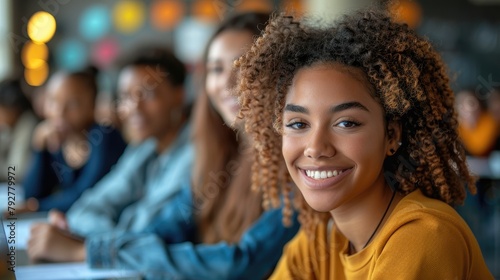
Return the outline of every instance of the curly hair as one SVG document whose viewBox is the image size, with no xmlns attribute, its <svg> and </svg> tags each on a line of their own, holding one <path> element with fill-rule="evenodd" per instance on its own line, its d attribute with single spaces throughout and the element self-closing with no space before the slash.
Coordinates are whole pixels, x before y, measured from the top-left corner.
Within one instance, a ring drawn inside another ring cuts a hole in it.
<svg viewBox="0 0 500 280">
<path fill-rule="evenodd" d="M 405 195 L 419 188 L 426 196 L 441 200 L 451 205 L 462 204 L 466 194 L 465 184 L 471 192 L 475 193 L 475 177 L 471 175 L 466 164 L 464 150 L 458 136 L 456 114 L 454 110 L 454 95 L 450 87 L 444 64 L 429 42 L 420 37 L 406 25 L 394 22 L 385 11 L 362 11 L 346 16 L 331 26 L 308 25 L 306 21 L 297 22 L 293 17 L 281 14 L 274 17 L 266 28 L 264 34 L 255 42 L 250 51 L 240 58 L 236 64 L 240 71 L 238 86 L 239 99 L 242 105 L 239 117 L 245 119 L 245 129 L 253 138 L 256 157 L 253 168 L 252 187 L 263 190 L 265 205 L 277 205 L 282 196 L 288 201 L 284 214 L 284 223 L 288 223 L 292 212 L 290 198 L 294 196 L 300 213 L 299 220 L 308 232 L 319 221 L 328 218 L 328 213 L 315 212 L 307 205 L 298 191 L 292 192 L 292 183 L 281 154 L 282 136 L 282 116 L 286 95 L 296 72 L 301 68 L 323 63 L 334 63 L 361 70 L 365 81 L 374 97 L 384 108 L 386 124 L 397 121 L 402 127 L 402 145 L 395 155 L 386 158 L 383 171 L 387 182 L 398 192 Z"/>
</svg>

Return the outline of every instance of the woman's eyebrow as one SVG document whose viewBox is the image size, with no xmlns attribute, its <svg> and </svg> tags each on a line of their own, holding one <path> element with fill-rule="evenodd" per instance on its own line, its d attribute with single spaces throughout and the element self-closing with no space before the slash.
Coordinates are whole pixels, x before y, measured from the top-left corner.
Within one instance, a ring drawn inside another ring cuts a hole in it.
<svg viewBox="0 0 500 280">
<path fill-rule="evenodd" d="M 333 113 L 335 113 L 346 110 L 356 108 L 369 112 L 369 111 L 365 106 L 358 102 L 354 101 L 352 102 L 348 102 L 344 103 L 331 107 L 330 111 Z"/>
<path fill-rule="evenodd" d="M 309 114 L 309 110 L 306 108 L 305 107 L 293 104 L 287 104 L 284 109 L 284 111 L 294 112 L 299 113 Z"/>
<path fill-rule="evenodd" d="M 337 105 L 332 107 L 330 110 L 333 113 L 337 113 L 346 110 L 356 108 L 369 112 L 369 111 L 365 106 L 358 102 L 354 101 L 352 102 L 348 102 Z M 309 114 L 309 110 L 306 108 L 302 106 L 293 104 L 287 104 L 284 109 L 284 111 L 294 112 L 299 113 Z"/>
</svg>

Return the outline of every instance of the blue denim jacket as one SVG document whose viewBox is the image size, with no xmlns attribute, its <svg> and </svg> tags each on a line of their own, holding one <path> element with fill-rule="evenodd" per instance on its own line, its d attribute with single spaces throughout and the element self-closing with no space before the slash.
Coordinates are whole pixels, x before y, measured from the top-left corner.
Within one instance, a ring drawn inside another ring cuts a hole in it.
<svg viewBox="0 0 500 280">
<path fill-rule="evenodd" d="M 262 279 L 271 272 L 281 256 L 284 245 L 296 234 L 300 224 L 294 215 L 293 226 L 286 228 L 282 225 L 282 218 L 281 209 L 275 209 L 264 212 L 261 216 L 243 235 L 238 244 L 231 244 L 223 242 L 215 244 L 196 244 L 192 242 L 196 233 L 194 216 L 196 209 L 192 202 L 190 186 L 185 186 L 175 199 L 169 203 L 146 231 L 142 233 L 135 233 L 116 231 L 105 234 L 90 236 L 86 241 L 87 262 L 94 268 L 123 268 L 134 269 L 143 273 L 147 279 Z"/>
<path fill-rule="evenodd" d="M 189 140 L 190 132 L 190 124 L 183 127 L 177 138 L 170 147 L 160 154 L 156 152 L 157 142 L 153 139 L 147 140 L 139 145 L 129 146 L 112 171 L 100 181 L 91 189 L 85 192 L 73 205 L 67 213 L 69 226 L 73 233 L 84 236 L 116 230 L 142 232 L 162 210 L 165 204 L 169 203 L 179 191 L 184 182 L 190 178 L 194 154 L 193 146 Z"/>
</svg>

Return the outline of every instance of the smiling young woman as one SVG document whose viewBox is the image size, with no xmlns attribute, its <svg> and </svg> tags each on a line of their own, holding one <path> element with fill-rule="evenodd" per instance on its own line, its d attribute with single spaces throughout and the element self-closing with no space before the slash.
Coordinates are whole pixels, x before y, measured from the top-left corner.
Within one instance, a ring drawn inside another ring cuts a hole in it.
<svg viewBox="0 0 500 280">
<path fill-rule="evenodd" d="M 358 204 L 368 207 L 367 203 L 374 200 L 375 209 L 389 200 L 392 192 L 388 192 L 389 189 L 385 182 L 382 170 L 384 160 L 392 148 L 397 149 L 397 145 L 400 127 L 391 127 L 394 136 L 391 140 L 386 133 L 383 108 L 372 96 L 367 88 L 343 69 L 341 65 L 329 64 L 319 64 L 300 69 L 296 74 L 286 98 L 286 103 L 283 114 L 283 153 L 288 170 L 310 206 L 319 212 L 344 212 L 350 207 L 358 208 Z"/>
<path fill-rule="evenodd" d="M 237 63 L 240 69 L 239 93 L 242 106 L 240 116 L 244 118 L 247 132 L 253 137 L 256 155 L 253 186 L 263 186 L 264 198 L 272 203 L 295 195 L 303 229 L 288 245 L 272 279 L 390 279 L 396 276 L 401 279 L 492 279 L 472 232 L 451 206 L 462 203 L 465 197 L 465 184 L 475 193 L 474 180 L 465 163 L 464 149 L 458 139 L 452 92 L 442 62 L 429 43 L 419 37 L 405 25 L 395 23 L 383 12 L 368 11 L 345 17 L 334 26 L 312 27 L 286 16 L 278 16 L 269 23 L 264 33 Z M 291 208 L 283 210 L 288 216 Z"/>
</svg>

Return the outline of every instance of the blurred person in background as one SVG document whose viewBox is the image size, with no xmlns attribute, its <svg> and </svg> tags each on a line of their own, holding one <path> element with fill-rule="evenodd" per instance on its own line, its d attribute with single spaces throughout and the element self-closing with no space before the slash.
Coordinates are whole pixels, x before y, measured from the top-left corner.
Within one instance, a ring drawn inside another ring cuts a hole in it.
<svg viewBox="0 0 500 280">
<path fill-rule="evenodd" d="M 496 122 L 492 115 L 487 111 L 483 100 L 479 99 L 474 90 L 470 89 L 464 89 L 456 93 L 455 106 L 457 110 L 459 127 L 458 125 L 459 134 L 468 154 L 472 156 L 481 157 L 487 156 L 493 149 L 498 135 Z"/>
<path fill-rule="evenodd" d="M 181 182 L 190 177 L 193 158 L 193 151 L 190 138 L 189 112 L 184 104 L 186 70 L 184 65 L 171 51 L 155 47 L 141 49 L 121 63 L 118 81 L 118 92 L 120 99 L 118 106 L 121 118 L 131 137 L 131 143 L 110 173 L 82 195 L 69 210 L 66 219 L 62 213 L 54 212 L 50 214 L 51 222 L 78 235 L 84 236 L 114 230 L 128 230 L 134 232 L 142 231 L 159 212 L 165 204 L 169 202 L 181 188 Z"/>
<path fill-rule="evenodd" d="M 487 157 L 494 150 L 498 136 L 498 125 L 492 113 L 487 109 L 485 100 L 480 99 L 478 94 L 471 88 L 466 88 L 456 92 L 455 106 L 458 117 L 458 127 L 459 135 L 469 156 L 478 157 Z M 476 182 L 478 190 L 478 195 L 474 197 L 468 197 L 466 201 L 466 206 L 472 206 L 477 202 L 480 209 L 485 209 L 486 204 L 485 199 L 485 195 L 487 191 L 491 186 L 491 179 L 483 177 Z M 475 219 L 474 215 L 475 211 L 471 210 L 468 211 L 463 208 L 458 208 L 461 214 L 470 224 Z M 468 218 L 467 215 L 473 215 Z"/>
<path fill-rule="evenodd" d="M 106 174 L 116 162 L 124 150 L 126 145 L 119 131 L 113 128 L 96 124 L 94 112 L 96 97 L 98 90 L 96 81 L 97 69 L 93 67 L 77 72 L 58 72 L 51 77 L 45 89 L 43 113 L 45 120 L 38 124 L 33 135 L 32 144 L 35 151 L 32 164 L 27 174 L 23 185 L 26 199 L 25 205 L 15 210 L 19 213 L 57 209 L 65 213 L 86 189 L 90 188 Z"/>
<path fill-rule="evenodd" d="M 269 15 L 260 13 L 245 13 L 229 18 L 220 25 L 209 42 L 204 61 L 205 73 L 203 90 L 196 100 L 193 119 L 193 138 L 196 155 L 192 177 L 183 177 L 185 187 L 162 211 L 145 231 L 139 233 L 116 231 L 88 236 L 84 241 L 68 237 L 64 230 L 48 225 L 37 225 L 31 230 L 40 232 L 33 234 L 28 246 L 28 254 L 32 260 L 65 261 L 86 261 L 94 268 L 123 268 L 139 270 L 149 279 L 262 279 L 272 271 L 280 256 L 285 243 L 293 237 L 298 229 L 298 222 L 292 214 L 283 216 L 281 208 L 264 211 L 260 194 L 252 190 L 250 173 L 253 159 L 247 137 L 242 131 L 244 123 L 236 119 L 240 107 L 231 89 L 235 86 L 237 73 L 233 67 L 233 61 L 246 52 L 267 21 Z M 282 223 L 283 218 L 294 221 L 292 227 L 284 227 Z M 291 202 L 283 197 L 283 204 Z"/>
<path fill-rule="evenodd" d="M 9 79 L 0 82 L 0 170 L 3 170 L 0 174 L 0 182 L 6 182 L 8 178 L 7 171 L 9 167 L 13 167 L 12 173 L 14 173 L 15 182 L 18 186 L 22 183 L 26 170 L 30 163 L 32 151 L 31 146 L 31 140 L 33 131 L 38 122 L 32 110 L 30 102 L 23 92 L 19 80 L 15 79 Z"/>
</svg>

